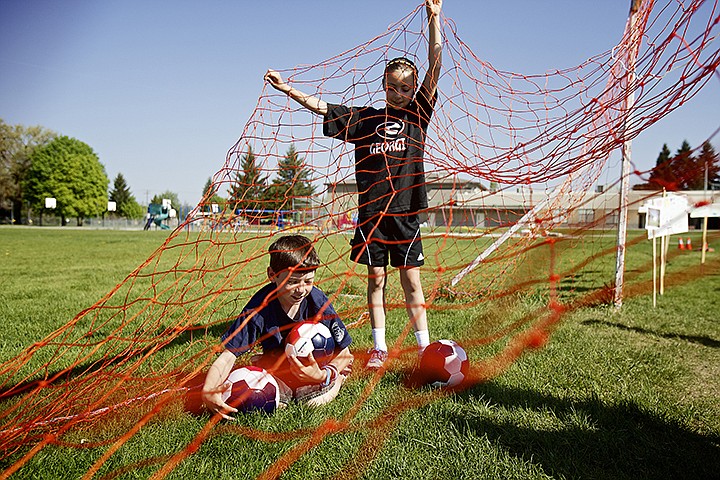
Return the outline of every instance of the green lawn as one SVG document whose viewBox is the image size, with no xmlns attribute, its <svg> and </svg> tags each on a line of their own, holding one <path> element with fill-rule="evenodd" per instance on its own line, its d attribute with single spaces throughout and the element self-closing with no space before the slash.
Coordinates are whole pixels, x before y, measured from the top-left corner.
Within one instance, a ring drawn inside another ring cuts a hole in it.
<svg viewBox="0 0 720 480">
<path fill-rule="evenodd" d="M 455 393 L 406 386 L 414 338 L 405 339 L 408 352 L 379 378 L 358 367 L 334 403 L 316 410 L 297 404 L 271 415 L 244 415 L 235 422 L 214 423 L 178 393 L 128 404 L 59 432 L 60 425 L 17 431 L 20 425 L 96 410 L 168 388 L 193 385 L 190 377 L 204 372 L 220 334 L 256 288 L 264 283 L 267 239 L 249 235 L 143 232 L 0 227 L 0 319 L 4 328 L 0 340 L 1 379 L 3 390 L 0 469 L 7 471 L 23 463 L 12 478 L 79 478 L 97 467 L 96 478 L 148 478 L 159 472 L 169 478 L 306 478 L 720 478 L 720 260 L 714 251 L 701 267 L 698 252 L 671 251 L 664 294 L 652 308 L 652 244 L 641 238 L 631 244 L 627 256 L 627 296 L 620 312 L 604 302 L 613 279 L 614 259 L 612 234 L 508 245 L 449 291 L 443 286 L 493 240 L 486 238 L 426 238 L 427 265 L 422 276 L 430 298 L 431 337 L 456 339 L 468 349 L 476 382 Z M 319 253 L 331 265 L 318 271 L 318 285 L 333 296 L 336 307 L 350 324 L 363 312 L 364 279 L 346 259 L 348 237 L 335 236 L 318 243 Z M 389 340 L 402 333 L 406 319 L 395 274 L 390 293 Z M 350 329 L 358 358 L 370 346 L 369 326 L 363 323 Z M 527 348 L 547 331 L 552 334 L 544 349 Z M 556 298 L 563 308 L 549 308 L 550 298 Z M 12 393 L 15 385 L 25 386 L 23 393 Z M 59 377 L 45 385 L 36 381 Z"/>
</svg>

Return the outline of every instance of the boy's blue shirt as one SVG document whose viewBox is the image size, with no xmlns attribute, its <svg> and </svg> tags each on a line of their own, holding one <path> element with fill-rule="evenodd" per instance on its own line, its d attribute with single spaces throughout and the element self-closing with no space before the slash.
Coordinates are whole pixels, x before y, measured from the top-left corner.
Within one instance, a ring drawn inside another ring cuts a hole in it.
<svg viewBox="0 0 720 480">
<path fill-rule="evenodd" d="M 351 345 L 351 338 L 344 324 L 323 292 L 316 287 L 312 288 L 310 293 L 302 300 L 295 319 L 291 319 L 283 310 L 275 294 L 276 286 L 272 283 L 265 286 L 255 293 L 240 314 L 221 337 L 226 349 L 238 356 L 248 351 L 258 343 L 262 345 L 263 353 L 276 353 L 284 351 L 284 340 L 292 328 L 292 324 L 307 320 L 318 321 L 326 325 L 333 335 L 336 345 L 336 353 Z M 243 326 L 247 318 L 247 324 Z"/>
</svg>

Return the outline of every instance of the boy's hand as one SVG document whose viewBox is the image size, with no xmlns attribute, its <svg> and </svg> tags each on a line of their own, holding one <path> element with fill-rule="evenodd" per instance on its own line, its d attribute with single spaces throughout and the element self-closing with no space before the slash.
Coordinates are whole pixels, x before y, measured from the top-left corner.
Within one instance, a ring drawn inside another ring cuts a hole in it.
<svg viewBox="0 0 720 480">
<path fill-rule="evenodd" d="M 318 364 L 312 354 L 307 357 L 302 357 L 288 356 L 287 359 L 292 373 L 301 381 L 307 383 L 322 383 L 327 378 L 327 372 L 318 365 Z"/>
<path fill-rule="evenodd" d="M 279 73 L 271 69 L 269 69 L 264 76 L 264 80 L 276 89 L 282 92 L 287 94 L 290 88 Z"/>
<path fill-rule="evenodd" d="M 428 15 L 428 16 L 435 15 L 439 15 L 441 11 L 442 5 L 442 0 L 426 0 L 426 7 Z"/>
<path fill-rule="evenodd" d="M 213 413 L 217 413 L 223 418 L 227 420 L 233 420 L 233 417 L 229 414 L 237 413 L 237 409 L 229 406 L 223 401 L 219 390 L 216 389 L 212 391 L 207 391 L 203 390 L 201 396 L 202 401 L 206 408 Z"/>
</svg>

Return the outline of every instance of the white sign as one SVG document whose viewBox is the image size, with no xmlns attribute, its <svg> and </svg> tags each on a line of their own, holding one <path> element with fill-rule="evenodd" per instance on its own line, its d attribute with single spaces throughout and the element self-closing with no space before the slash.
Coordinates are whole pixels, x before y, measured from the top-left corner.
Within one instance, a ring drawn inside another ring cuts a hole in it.
<svg viewBox="0 0 720 480">
<path fill-rule="evenodd" d="M 45 200 L 45 208 L 50 209 L 54 209 L 57 207 L 57 203 L 55 198 L 50 197 L 46 197 Z"/>
<path fill-rule="evenodd" d="M 667 193 L 664 197 L 657 197 L 651 199 L 640 207 L 639 211 L 647 214 L 646 228 L 648 232 L 648 239 L 650 239 L 689 232 L 688 215 L 690 208 L 687 197 L 671 193 Z"/>
<path fill-rule="evenodd" d="M 107 211 L 112 212 L 116 211 L 116 206 L 117 208 L 116 202 L 112 201 L 108 201 L 107 210 Z"/>
<path fill-rule="evenodd" d="M 713 203 L 715 204 L 704 205 L 700 207 L 694 208 L 690 213 L 690 217 L 693 218 L 716 217 L 720 217 L 720 203 Z"/>
</svg>

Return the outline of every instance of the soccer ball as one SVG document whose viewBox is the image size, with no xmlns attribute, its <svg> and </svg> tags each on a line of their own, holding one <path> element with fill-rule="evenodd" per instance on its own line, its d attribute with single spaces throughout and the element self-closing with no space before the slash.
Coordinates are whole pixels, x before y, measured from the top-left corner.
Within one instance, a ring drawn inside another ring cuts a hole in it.
<svg viewBox="0 0 720 480">
<path fill-rule="evenodd" d="M 287 356 L 296 357 L 308 357 L 311 353 L 318 363 L 331 356 L 335 348 L 335 341 L 329 329 L 323 324 L 310 321 L 304 321 L 294 326 L 286 338 L 286 342 L 285 351 Z"/>
<path fill-rule="evenodd" d="M 434 387 L 454 387 L 461 383 L 465 378 L 468 372 L 469 367 L 469 363 L 467 355 L 464 349 L 454 341 L 450 340 L 438 340 L 427 346 L 422 354 L 420 361 L 419 370 L 420 375 L 424 383 L 429 384 Z"/>
<path fill-rule="evenodd" d="M 221 394 L 222 401 L 244 413 L 256 410 L 260 410 L 270 414 L 278 407 L 280 400 L 280 389 L 275 378 L 262 368 L 251 366 L 245 366 L 231 372 L 227 380 L 228 386 Z"/>
</svg>

